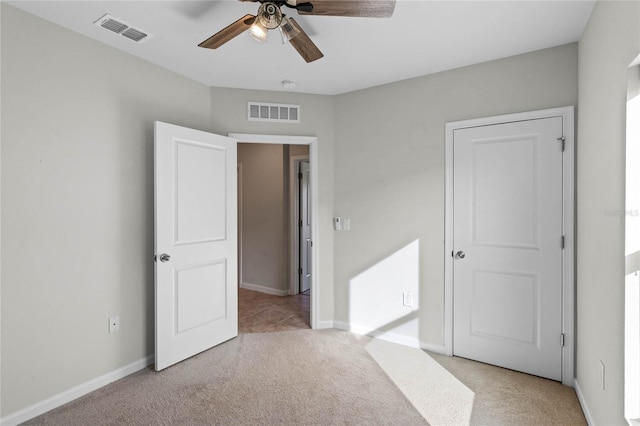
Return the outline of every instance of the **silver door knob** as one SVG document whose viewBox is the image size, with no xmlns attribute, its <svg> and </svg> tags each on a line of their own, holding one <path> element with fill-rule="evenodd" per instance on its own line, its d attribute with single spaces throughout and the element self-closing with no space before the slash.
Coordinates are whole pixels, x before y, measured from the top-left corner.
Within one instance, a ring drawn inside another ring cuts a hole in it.
<svg viewBox="0 0 640 426">
<path fill-rule="evenodd" d="M 466 255 L 465 254 L 463 251 L 458 251 L 456 254 L 456 258 L 463 259 L 464 259 Z"/>
<path fill-rule="evenodd" d="M 161 262 L 168 262 L 170 259 L 170 255 L 165 253 L 164 253 L 160 255 L 159 258 Z"/>
</svg>

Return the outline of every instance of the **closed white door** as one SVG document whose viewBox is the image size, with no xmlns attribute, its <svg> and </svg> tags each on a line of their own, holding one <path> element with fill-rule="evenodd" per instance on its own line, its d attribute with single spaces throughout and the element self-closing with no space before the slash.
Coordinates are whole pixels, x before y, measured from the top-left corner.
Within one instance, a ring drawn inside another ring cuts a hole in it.
<svg viewBox="0 0 640 426">
<path fill-rule="evenodd" d="M 300 182 L 299 188 L 300 188 L 300 246 L 301 250 L 300 253 L 300 292 L 305 292 L 309 290 L 311 285 L 312 251 L 311 228 L 311 212 L 310 203 L 311 199 L 310 188 L 310 166 L 308 161 L 301 161 L 300 166 L 299 176 Z"/>
<path fill-rule="evenodd" d="M 235 139 L 159 122 L 155 122 L 155 247 L 156 259 L 155 294 L 156 370 L 160 370 L 232 338 L 237 336 L 237 180 L 236 168 L 237 148 Z"/>
<path fill-rule="evenodd" d="M 562 146 L 563 122 L 561 117 L 540 119 L 454 130 L 454 177 L 453 260 L 454 332 L 453 351 L 455 355 L 556 380 L 562 380 L 562 232 L 563 204 Z"/>
</svg>

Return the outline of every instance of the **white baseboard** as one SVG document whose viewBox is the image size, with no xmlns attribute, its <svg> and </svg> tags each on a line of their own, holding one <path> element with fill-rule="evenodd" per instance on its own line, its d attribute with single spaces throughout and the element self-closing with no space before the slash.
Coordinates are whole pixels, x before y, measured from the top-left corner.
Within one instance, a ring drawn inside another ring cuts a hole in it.
<svg viewBox="0 0 640 426">
<path fill-rule="evenodd" d="M 100 388 L 106 385 L 143 369 L 154 363 L 155 359 L 154 354 L 139 360 L 106 374 L 74 387 L 44 400 L 1 418 L 0 423 L 3 426 L 14 426 L 38 416 L 63 405 Z"/>
<path fill-rule="evenodd" d="M 444 345 L 440 345 L 429 343 L 424 342 L 420 342 L 420 348 L 426 351 L 442 355 L 447 355 Z"/>
<path fill-rule="evenodd" d="M 334 321 L 330 320 L 320 320 L 322 321 L 318 321 L 316 329 L 327 329 L 336 328 L 334 325 Z"/>
<path fill-rule="evenodd" d="M 595 422 L 594 422 L 587 405 L 582 392 L 577 378 L 574 378 L 574 388 L 583 412 L 587 421 L 587 425 L 595 425 Z"/>
<path fill-rule="evenodd" d="M 350 328 L 349 324 L 341 321 L 334 321 L 333 323 L 335 329 L 347 331 L 351 331 Z"/>
<path fill-rule="evenodd" d="M 334 328 L 349 331 L 354 333 L 371 337 L 415 348 L 420 348 L 420 343 L 418 339 L 390 332 L 382 332 L 370 327 L 354 325 L 339 321 L 334 321 Z"/>
<path fill-rule="evenodd" d="M 284 296 L 288 295 L 288 290 L 280 290 L 255 284 L 247 283 L 240 283 L 240 288 L 272 295 L 280 296 Z"/>
<path fill-rule="evenodd" d="M 446 355 L 446 353 L 444 345 L 440 345 L 418 341 L 418 339 L 402 335 L 396 333 L 382 332 L 366 327 L 353 325 L 340 321 L 333 321 L 333 328 L 352 332 L 356 334 L 364 335 L 386 341 L 420 349 L 439 354 Z"/>
</svg>

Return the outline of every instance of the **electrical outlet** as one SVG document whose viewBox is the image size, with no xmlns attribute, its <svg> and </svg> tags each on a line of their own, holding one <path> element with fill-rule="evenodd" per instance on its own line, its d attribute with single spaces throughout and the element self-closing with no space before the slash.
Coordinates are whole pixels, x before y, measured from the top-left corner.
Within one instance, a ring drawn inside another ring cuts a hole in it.
<svg viewBox="0 0 640 426">
<path fill-rule="evenodd" d="M 119 316 L 109 317 L 109 332 L 112 333 L 120 330 L 120 320 Z"/>
<path fill-rule="evenodd" d="M 602 390 L 605 390 L 605 366 L 602 360 L 600 360 L 599 379 Z"/>
<path fill-rule="evenodd" d="M 403 306 L 410 307 L 414 306 L 413 305 L 413 294 L 410 292 L 403 292 Z"/>
</svg>

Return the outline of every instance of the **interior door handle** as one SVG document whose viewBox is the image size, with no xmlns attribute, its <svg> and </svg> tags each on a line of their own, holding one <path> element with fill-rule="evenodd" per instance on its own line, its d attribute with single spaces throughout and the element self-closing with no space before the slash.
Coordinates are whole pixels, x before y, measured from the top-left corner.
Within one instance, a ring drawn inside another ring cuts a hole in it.
<svg viewBox="0 0 640 426">
<path fill-rule="evenodd" d="M 170 259 L 170 255 L 165 253 L 164 253 L 160 255 L 159 258 L 161 262 L 168 262 Z"/>
<path fill-rule="evenodd" d="M 463 251 L 458 251 L 455 256 L 460 259 L 464 259 L 466 255 L 465 254 Z"/>
</svg>

